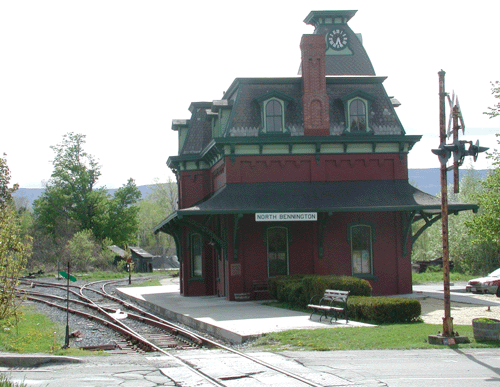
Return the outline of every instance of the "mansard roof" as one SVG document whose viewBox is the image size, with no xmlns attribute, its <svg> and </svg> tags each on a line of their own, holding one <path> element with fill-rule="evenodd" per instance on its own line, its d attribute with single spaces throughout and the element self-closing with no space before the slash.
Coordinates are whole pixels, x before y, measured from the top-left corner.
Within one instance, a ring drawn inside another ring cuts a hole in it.
<svg viewBox="0 0 500 387">
<path fill-rule="evenodd" d="M 285 125 L 290 131 L 292 135 L 303 135 L 304 129 L 302 110 L 302 84 L 301 77 L 295 78 L 240 78 L 235 80 L 224 97 L 233 100 L 233 113 L 226 136 L 238 135 L 245 136 L 258 135 L 258 128 L 262 125 L 260 107 L 256 101 L 262 96 L 273 92 L 285 95 L 290 99 L 285 112 Z M 346 113 L 344 101 L 345 97 L 357 95 L 369 101 L 370 126 L 373 131 L 374 135 L 404 135 L 405 131 L 397 116 L 393 105 L 382 84 L 386 77 L 327 77 L 327 92 L 330 102 L 330 135 L 341 135 L 345 128 Z"/>
<path fill-rule="evenodd" d="M 376 136 L 405 136 L 405 131 L 394 109 L 396 105 L 387 94 L 383 85 L 384 77 L 377 77 L 369 58 L 363 47 L 360 36 L 354 33 L 347 24 L 357 11 L 312 11 L 303 22 L 315 26 L 314 34 L 324 35 L 325 39 L 326 92 L 329 103 L 329 136 L 346 135 L 347 121 L 347 105 L 351 97 L 360 97 L 367 102 L 369 134 Z M 214 135 L 219 137 L 255 137 L 260 135 L 263 124 L 262 103 L 269 98 L 281 99 L 284 103 L 285 130 L 287 135 L 304 137 L 303 96 L 302 76 L 287 78 L 236 78 L 221 101 L 191 103 L 190 109 L 191 117 L 181 125 L 175 123 L 175 131 L 183 125 L 189 129 L 182 134 L 182 147 L 179 151 L 179 155 L 192 157 L 200 154 L 210 145 Z M 345 34 L 346 44 L 340 49 L 332 49 L 331 32 L 341 29 Z M 213 131 L 213 126 L 224 112 L 224 121 L 217 122 L 221 130 Z"/>
<path fill-rule="evenodd" d="M 195 102 L 190 105 L 189 109 L 193 115 L 189 121 L 187 136 L 183 148 L 179 152 L 179 154 L 187 155 L 194 154 L 199 154 L 208 144 L 212 140 L 211 127 L 210 122 L 206 119 L 207 115 L 207 111 L 211 106 L 211 102 Z"/>
</svg>

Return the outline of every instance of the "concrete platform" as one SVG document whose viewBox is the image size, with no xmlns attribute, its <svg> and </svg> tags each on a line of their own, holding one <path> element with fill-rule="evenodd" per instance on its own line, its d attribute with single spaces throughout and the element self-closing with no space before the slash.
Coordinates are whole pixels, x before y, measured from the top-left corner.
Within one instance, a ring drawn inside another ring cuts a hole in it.
<svg viewBox="0 0 500 387">
<path fill-rule="evenodd" d="M 223 298 L 215 296 L 187 297 L 181 296 L 179 292 L 179 285 L 167 285 L 162 286 L 122 288 L 117 289 L 120 295 L 131 300 L 164 318 L 179 322 L 200 331 L 206 332 L 218 338 L 234 344 L 240 344 L 266 333 L 295 329 L 340 328 L 359 326 L 373 326 L 373 325 L 349 321 L 341 320 L 330 322 L 323 319 L 320 323 L 318 315 L 313 316 L 312 320 L 308 319 L 310 315 L 305 313 L 267 306 L 259 301 L 228 301 Z"/>
</svg>

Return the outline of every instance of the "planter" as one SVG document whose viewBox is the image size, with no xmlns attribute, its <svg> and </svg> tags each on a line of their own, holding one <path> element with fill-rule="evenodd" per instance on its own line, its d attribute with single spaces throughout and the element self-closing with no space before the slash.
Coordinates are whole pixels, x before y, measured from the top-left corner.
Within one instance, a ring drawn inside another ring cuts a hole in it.
<svg viewBox="0 0 500 387">
<path fill-rule="evenodd" d="M 486 320 L 484 319 L 473 319 L 472 322 L 474 337 L 476 341 L 498 341 L 500 332 L 500 320 L 492 319 L 486 319 L 490 322 L 482 322 L 477 320 Z"/>
</svg>

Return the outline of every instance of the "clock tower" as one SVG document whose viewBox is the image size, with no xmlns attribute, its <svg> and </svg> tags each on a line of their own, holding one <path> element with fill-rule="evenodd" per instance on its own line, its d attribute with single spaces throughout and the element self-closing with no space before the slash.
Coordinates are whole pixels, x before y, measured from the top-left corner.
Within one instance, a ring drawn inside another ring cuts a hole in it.
<svg viewBox="0 0 500 387">
<path fill-rule="evenodd" d="M 355 15 L 356 11 L 348 10 L 340 11 L 312 11 L 303 22 L 315 26 L 314 34 L 323 35 L 325 40 L 325 65 L 326 75 L 376 75 L 370 60 L 362 44 L 361 35 L 354 33 L 348 25 L 348 21 Z"/>
</svg>

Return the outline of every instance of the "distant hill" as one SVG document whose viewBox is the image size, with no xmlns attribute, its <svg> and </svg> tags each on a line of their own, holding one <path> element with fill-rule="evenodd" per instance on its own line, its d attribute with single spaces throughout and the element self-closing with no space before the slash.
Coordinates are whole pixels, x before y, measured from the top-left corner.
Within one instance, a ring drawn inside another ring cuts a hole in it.
<svg viewBox="0 0 500 387">
<path fill-rule="evenodd" d="M 421 190 L 432 195 L 438 194 L 441 190 L 440 175 L 440 168 L 433 168 L 431 169 L 409 169 L 409 182 Z M 475 170 L 478 174 L 481 180 L 484 180 L 489 170 Z M 453 184 L 453 171 L 449 171 L 447 175 L 448 184 Z M 459 170 L 459 176 L 460 180 L 469 171 L 465 168 Z"/>
<path fill-rule="evenodd" d="M 440 172 L 439 168 L 434 168 L 430 169 L 409 169 L 409 182 L 415 185 L 419 189 L 427 193 L 434 195 L 440 192 Z M 44 189 L 42 188 L 21 188 L 13 194 L 16 197 L 25 197 L 29 205 L 32 205 L 33 201 L 43 193 Z M 138 186 L 143 198 L 146 197 L 149 192 L 149 185 Z M 482 180 L 485 178 L 488 170 L 476 170 Z M 448 172 L 448 184 L 453 183 L 453 172 Z M 467 169 L 460 170 L 460 179 L 467 173 Z M 111 195 L 117 190 L 115 189 L 109 189 L 108 191 Z"/>
</svg>

